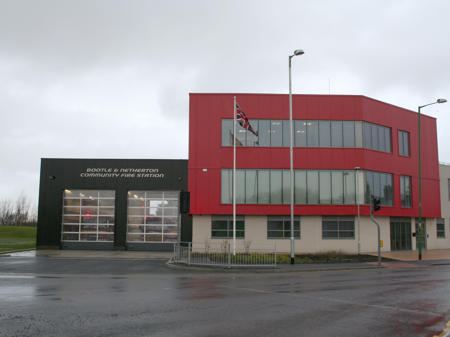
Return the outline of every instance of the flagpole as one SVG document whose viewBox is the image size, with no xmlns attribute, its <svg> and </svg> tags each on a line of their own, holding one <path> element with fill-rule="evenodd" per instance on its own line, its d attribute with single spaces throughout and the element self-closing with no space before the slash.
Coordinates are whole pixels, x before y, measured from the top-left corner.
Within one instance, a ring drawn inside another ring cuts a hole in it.
<svg viewBox="0 0 450 337">
<path fill-rule="evenodd" d="M 233 255 L 237 254 L 236 253 L 236 96 L 234 96 L 233 121 L 233 126 L 234 130 L 233 133 Z"/>
</svg>

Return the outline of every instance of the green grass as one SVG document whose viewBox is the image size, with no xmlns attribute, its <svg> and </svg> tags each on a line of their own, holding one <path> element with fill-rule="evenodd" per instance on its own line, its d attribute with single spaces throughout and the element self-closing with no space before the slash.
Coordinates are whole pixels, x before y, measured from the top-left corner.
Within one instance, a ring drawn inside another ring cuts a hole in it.
<svg viewBox="0 0 450 337">
<path fill-rule="evenodd" d="M 9 251 L 25 249 L 35 248 L 36 244 L 36 227 L 22 226 L 0 226 L 0 253 Z"/>
<path fill-rule="evenodd" d="M 378 260 L 376 256 L 360 254 L 361 255 L 353 254 L 347 254 L 340 252 L 332 251 L 314 254 L 304 254 L 295 256 L 295 264 L 320 263 L 340 263 L 363 262 L 374 262 Z M 290 263 L 290 256 L 287 254 L 281 254 L 277 256 L 277 263 L 281 264 L 285 264 Z M 387 260 L 384 257 L 383 260 Z"/>
</svg>

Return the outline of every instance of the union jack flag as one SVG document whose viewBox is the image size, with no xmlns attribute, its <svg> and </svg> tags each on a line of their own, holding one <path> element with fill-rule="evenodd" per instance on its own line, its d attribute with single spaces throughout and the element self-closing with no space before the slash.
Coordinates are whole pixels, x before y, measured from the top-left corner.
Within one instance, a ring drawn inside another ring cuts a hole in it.
<svg viewBox="0 0 450 337">
<path fill-rule="evenodd" d="M 240 106 L 236 103 L 236 119 L 240 126 L 245 129 L 251 132 L 256 136 L 258 136 L 258 134 L 253 128 L 249 122 L 249 121 L 245 113 L 241 110 Z"/>
</svg>

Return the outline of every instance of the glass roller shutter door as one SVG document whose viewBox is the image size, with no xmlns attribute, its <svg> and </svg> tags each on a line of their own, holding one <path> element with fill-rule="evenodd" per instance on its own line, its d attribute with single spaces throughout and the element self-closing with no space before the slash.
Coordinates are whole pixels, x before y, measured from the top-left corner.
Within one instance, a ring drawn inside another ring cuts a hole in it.
<svg viewBox="0 0 450 337">
<path fill-rule="evenodd" d="M 68 242 L 114 242 L 114 231 L 115 195 L 115 191 L 111 190 L 73 190 L 65 189 L 63 196 L 62 233 L 61 241 Z"/>
<path fill-rule="evenodd" d="M 127 233 L 127 242 L 164 243 L 172 243 L 178 241 L 179 229 L 179 192 L 175 191 L 128 191 L 128 210 Z"/>
</svg>

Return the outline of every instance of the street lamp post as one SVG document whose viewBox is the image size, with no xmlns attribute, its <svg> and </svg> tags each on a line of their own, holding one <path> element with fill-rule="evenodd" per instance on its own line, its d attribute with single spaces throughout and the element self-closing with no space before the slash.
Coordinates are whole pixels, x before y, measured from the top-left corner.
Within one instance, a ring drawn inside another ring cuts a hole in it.
<svg viewBox="0 0 450 337">
<path fill-rule="evenodd" d="M 356 186 L 356 196 L 355 194 L 357 206 L 358 226 L 358 255 L 359 255 L 361 250 L 360 235 L 360 207 L 359 188 L 359 177 L 360 167 L 355 167 L 354 170 L 355 170 Z"/>
<path fill-rule="evenodd" d="M 424 234 L 422 220 L 422 197 L 421 193 L 422 189 L 421 176 L 421 109 L 427 106 L 435 104 L 439 104 L 447 102 L 447 99 L 438 99 L 434 102 L 420 106 L 418 108 L 418 135 L 419 169 L 419 230 L 416 236 L 416 240 L 418 240 L 418 259 L 422 261 L 422 246 L 424 242 Z"/>
<path fill-rule="evenodd" d="M 295 56 L 303 55 L 304 51 L 300 49 L 294 51 L 293 55 L 289 55 L 289 106 L 290 128 L 290 216 L 290 248 L 291 264 L 294 264 L 295 257 L 294 234 L 294 186 L 293 163 L 293 138 L 294 140 L 293 131 L 292 94 L 291 63 L 291 59 Z"/>
</svg>

